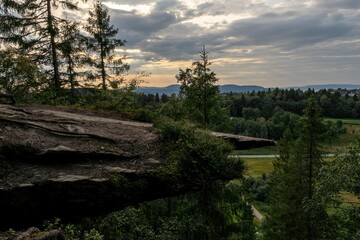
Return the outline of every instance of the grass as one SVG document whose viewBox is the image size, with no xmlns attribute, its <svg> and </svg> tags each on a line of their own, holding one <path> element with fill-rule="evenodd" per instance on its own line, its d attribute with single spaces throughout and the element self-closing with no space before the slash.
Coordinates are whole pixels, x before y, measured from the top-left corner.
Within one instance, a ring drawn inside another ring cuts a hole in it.
<svg viewBox="0 0 360 240">
<path fill-rule="evenodd" d="M 253 158 L 249 159 L 244 159 L 247 167 L 246 175 L 252 176 L 255 177 L 261 176 L 263 174 L 267 174 L 273 171 L 273 162 L 274 158 Z"/>
<path fill-rule="evenodd" d="M 344 126 L 346 129 L 346 133 L 342 134 L 340 134 L 338 138 L 335 139 L 331 142 L 323 143 L 322 146 L 325 150 L 326 152 L 330 153 L 334 153 L 338 151 L 338 150 L 342 151 L 346 149 L 350 144 L 354 142 L 354 139 L 357 134 L 360 134 L 360 119 L 349 119 L 325 118 L 324 121 L 329 121 L 333 122 L 342 121 Z"/>
<path fill-rule="evenodd" d="M 262 174 L 267 174 L 271 173 L 274 169 L 273 164 L 273 160 L 276 158 L 244 158 L 247 168 L 245 175 L 254 177 L 258 177 L 264 175 Z M 329 157 L 327 158 L 323 158 L 324 161 L 327 162 L 334 160 L 334 158 L 333 157 Z"/>
<path fill-rule="evenodd" d="M 325 152 L 330 153 L 335 153 L 339 150 L 341 151 L 346 150 L 349 146 L 350 144 L 354 143 L 354 138 L 355 140 L 356 135 L 360 133 L 360 125 L 351 125 L 345 124 L 346 132 L 347 133 L 341 134 L 337 137 L 339 138 L 334 139 L 330 142 L 325 142 L 321 145 Z"/>
<path fill-rule="evenodd" d="M 343 124 L 350 125 L 360 125 L 360 119 L 349 119 L 333 118 L 325 118 L 324 121 L 330 121 L 334 123 L 336 123 L 338 121 L 342 121 Z"/>
<path fill-rule="evenodd" d="M 331 142 L 326 142 L 321 145 L 324 153 L 335 153 L 338 151 L 343 151 L 347 149 L 354 141 L 356 133 L 360 133 L 360 119 L 330 119 L 333 121 L 342 120 L 346 129 L 346 133 L 342 134 Z M 247 170 L 246 175 L 256 177 L 260 176 L 263 174 L 267 174 L 273 171 L 273 163 L 274 158 L 244 158 L 245 162 L 247 166 Z M 266 147 L 247 150 L 233 151 L 232 155 L 273 155 L 278 153 L 275 146 L 270 147 Z M 329 161 L 333 160 L 333 158 L 325 158 L 324 161 Z"/>
</svg>

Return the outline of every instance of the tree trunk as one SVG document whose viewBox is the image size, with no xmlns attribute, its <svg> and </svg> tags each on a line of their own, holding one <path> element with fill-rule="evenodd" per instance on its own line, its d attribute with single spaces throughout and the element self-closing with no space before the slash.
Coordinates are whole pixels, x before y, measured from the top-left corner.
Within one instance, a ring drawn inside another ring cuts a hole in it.
<svg viewBox="0 0 360 240">
<path fill-rule="evenodd" d="M 61 87 L 60 82 L 60 78 L 58 66 L 58 59 L 56 49 L 55 37 L 56 33 L 53 25 L 53 21 L 51 9 L 51 0 L 47 0 L 47 12 L 48 14 L 47 19 L 48 31 L 50 35 L 51 54 L 52 56 L 52 63 L 54 71 L 54 75 L 53 77 L 55 90 L 57 95 L 58 95 Z"/>
</svg>

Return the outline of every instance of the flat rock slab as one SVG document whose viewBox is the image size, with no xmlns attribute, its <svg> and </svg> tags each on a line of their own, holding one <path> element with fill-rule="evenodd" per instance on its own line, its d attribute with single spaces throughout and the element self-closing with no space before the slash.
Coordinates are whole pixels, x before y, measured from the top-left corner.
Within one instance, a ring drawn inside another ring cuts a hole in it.
<svg viewBox="0 0 360 240">
<path fill-rule="evenodd" d="M 275 146 L 276 142 L 272 140 L 267 139 L 257 138 L 239 135 L 223 133 L 219 132 L 212 132 L 212 135 L 223 139 L 228 141 L 232 143 L 237 150 L 242 150 L 258 148 L 268 146 Z"/>
</svg>

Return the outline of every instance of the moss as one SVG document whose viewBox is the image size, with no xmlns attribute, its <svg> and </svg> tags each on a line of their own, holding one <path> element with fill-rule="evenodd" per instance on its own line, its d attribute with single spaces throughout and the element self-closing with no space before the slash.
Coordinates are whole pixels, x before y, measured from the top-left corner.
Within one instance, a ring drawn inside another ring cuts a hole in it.
<svg viewBox="0 0 360 240">
<path fill-rule="evenodd" d="M 117 188 L 124 187 L 122 186 L 127 186 L 129 184 L 129 180 L 124 176 L 121 174 L 112 174 L 109 179 L 110 179 L 111 184 Z"/>
</svg>

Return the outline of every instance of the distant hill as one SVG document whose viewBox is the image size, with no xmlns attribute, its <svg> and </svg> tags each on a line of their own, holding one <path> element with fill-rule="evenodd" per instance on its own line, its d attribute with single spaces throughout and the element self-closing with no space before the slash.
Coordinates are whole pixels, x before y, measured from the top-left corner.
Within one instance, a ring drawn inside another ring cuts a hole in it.
<svg viewBox="0 0 360 240">
<path fill-rule="evenodd" d="M 232 84 L 225 85 L 220 85 L 220 93 L 230 93 L 228 92 L 239 93 L 256 91 L 265 91 L 269 89 L 261 86 L 251 85 L 243 85 L 243 86 Z M 138 93 L 154 94 L 158 93 L 160 95 L 165 94 L 167 95 L 178 94 L 179 92 L 180 85 L 174 84 L 175 85 L 170 85 L 166 87 L 141 87 L 136 90 Z M 304 90 L 313 89 L 316 91 L 323 89 L 339 89 L 337 88 L 346 89 L 359 89 L 360 85 L 348 84 L 327 84 L 325 85 L 316 85 L 296 86 L 292 87 L 280 88 L 281 89 L 299 89 Z M 273 89 L 275 88 L 270 88 Z"/>
</svg>

